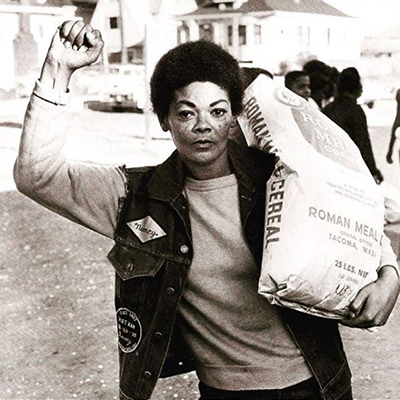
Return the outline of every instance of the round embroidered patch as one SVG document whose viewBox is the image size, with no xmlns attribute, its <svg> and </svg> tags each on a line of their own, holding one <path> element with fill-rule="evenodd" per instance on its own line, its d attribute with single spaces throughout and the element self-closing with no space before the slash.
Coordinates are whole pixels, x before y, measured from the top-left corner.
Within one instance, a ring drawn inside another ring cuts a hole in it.
<svg viewBox="0 0 400 400">
<path fill-rule="evenodd" d="M 133 352 L 138 346 L 141 340 L 142 336 L 142 327 L 137 315 L 133 312 L 126 308 L 119 308 L 117 311 L 117 317 L 118 339 L 119 346 L 122 351 L 126 353 Z"/>
</svg>

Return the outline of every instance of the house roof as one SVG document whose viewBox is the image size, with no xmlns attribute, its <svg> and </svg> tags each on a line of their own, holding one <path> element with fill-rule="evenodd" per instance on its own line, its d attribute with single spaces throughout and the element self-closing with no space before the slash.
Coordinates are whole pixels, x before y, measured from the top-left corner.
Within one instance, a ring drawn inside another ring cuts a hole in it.
<svg viewBox="0 0 400 400">
<path fill-rule="evenodd" d="M 99 0 L 47 0 L 42 4 L 38 3 L 37 0 L 0 0 L 0 5 L 23 5 L 21 4 L 30 5 L 34 5 L 41 6 L 39 5 L 48 6 L 53 6 L 58 7 L 66 5 L 67 6 L 76 3 L 82 6 L 82 5 L 86 4 L 93 7 L 97 4 Z M 152 13 L 158 13 L 161 6 L 162 0 L 149 0 L 149 6 Z M 135 0 L 128 0 L 133 1 Z"/>
<path fill-rule="evenodd" d="M 200 7 L 196 10 L 188 14 L 185 14 L 185 16 L 206 15 L 217 15 L 229 13 L 241 13 L 240 9 L 229 8 L 223 9 L 218 7 L 218 4 L 207 4 L 206 6 Z"/>
<path fill-rule="evenodd" d="M 0 0 L 0 5 L 17 5 L 36 6 L 41 7 L 39 6 L 48 7 L 54 7 L 71 6 L 73 5 L 71 1 L 69 0 L 48 0 L 42 4 L 35 0 Z"/>
<path fill-rule="evenodd" d="M 85 4 L 89 6 L 95 6 L 97 4 L 98 0 L 69 0 L 73 2 L 73 3 L 84 4 Z"/>
<path fill-rule="evenodd" d="M 277 11 L 315 14 L 342 17 L 349 17 L 349 16 L 321 0 L 248 0 L 237 9 L 228 7 L 226 8 L 219 8 L 217 3 L 207 3 L 192 13 L 188 14 L 189 15 L 220 14 L 228 13 L 241 13 L 264 12 L 272 12 Z"/>
<path fill-rule="evenodd" d="M 148 0 L 150 11 L 155 14 L 157 14 L 161 6 L 161 4 L 163 0 Z M 85 4 L 86 3 L 90 5 L 95 5 L 100 1 L 98 0 L 70 0 L 68 1 L 72 1 L 75 3 Z M 130 1 L 137 1 L 135 0 L 127 0 Z M 46 0 L 49 1 L 55 1 L 53 0 Z M 64 0 L 60 0 L 62 1 Z"/>
<path fill-rule="evenodd" d="M 268 11 L 280 11 L 291 12 L 306 13 L 327 15 L 343 17 L 347 17 L 347 15 L 321 0 L 249 0 L 239 8 L 243 12 Z"/>
</svg>

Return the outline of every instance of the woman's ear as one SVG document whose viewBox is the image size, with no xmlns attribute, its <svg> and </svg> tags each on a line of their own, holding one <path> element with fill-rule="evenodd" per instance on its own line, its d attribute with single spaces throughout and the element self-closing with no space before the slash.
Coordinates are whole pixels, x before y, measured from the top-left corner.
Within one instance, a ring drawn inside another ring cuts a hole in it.
<svg viewBox="0 0 400 400">
<path fill-rule="evenodd" d="M 164 132 L 168 132 L 170 129 L 167 117 L 158 117 L 159 121 L 161 127 Z"/>
<path fill-rule="evenodd" d="M 238 124 L 236 116 L 233 116 L 231 121 L 230 128 L 233 129 L 233 128 L 237 127 Z"/>
</svg>

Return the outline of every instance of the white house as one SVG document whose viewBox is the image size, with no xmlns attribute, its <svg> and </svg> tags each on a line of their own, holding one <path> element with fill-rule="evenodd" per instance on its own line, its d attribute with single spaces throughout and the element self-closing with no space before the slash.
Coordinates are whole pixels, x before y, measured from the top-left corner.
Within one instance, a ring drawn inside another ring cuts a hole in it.
<svg viewBox="0 0 400 400">
<path fill-rule="evenodd" d="M 390 76 L 398 81 L 400 74 L 400 23 L 393 26 L 376 34 L 371 34 L 365 37 L 361 45 L 362 63 L 366 74 L 378 78 L 384 78 Z"/>
<path fill-rule="evenodd" d="M 172 17 L 178 14 L 191 12 L 197 8 L 196 0 L 98 0 L 91 22 L 92 26 L 101 30 L 104 37 L 106 58 L 111 62 L 134 63 L 142 63 L 144 56 L 144 48 L 147 47 L 146 51 L 152 54 L 147 54 L 147 58 L 157 59 L 166 51 L 177 44 L 177 21 Z"/>
<path fill-rule="evenodd" d="M 0 0 L 0 54 L 2 54 L 2 61 L 0 64 L 0 89 L 4 92 L 9 92 L 16 87 L 17 83 L 25 77 L 38 69 L 42 63 L 48 48 L 50 39 L 54 33 L 57 26 L 64 20 L 74 18 L 76 8 L 66 1 L 52 1 L 50 5 L 46 5 L 46 0 Z"/>
<path fill-rule="evenodd" d="M 345 14 L 320 0 L 212 0 L 192 13 L 176 17 L 180 24 L 178 31 L 178 37 L 181 42 L 202 38 L 214 41 L 225 47 L 237 58 L 242 62 L 265 68 L 277 73 L 286 65 L 292 68 L 300 67 L 303 62 L 311 58 L 317 58 L 339 68 L 349 65 L 357 65 L 360 58 L 360 45 L 362 37 L 360 24 L 356 19 Z"/>
</svg>

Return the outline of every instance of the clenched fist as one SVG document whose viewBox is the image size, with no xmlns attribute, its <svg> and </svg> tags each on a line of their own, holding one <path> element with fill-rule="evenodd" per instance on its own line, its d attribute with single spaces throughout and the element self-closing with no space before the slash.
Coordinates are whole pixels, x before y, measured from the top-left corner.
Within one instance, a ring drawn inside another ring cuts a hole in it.
<svg viewBox="0 0 400 400">
<path fill-rule="evenodd" d="M 104 43 L 101 36 L 101 33 L 82 21 L 65 21 L 57 30 L 53 38 L 46 57 L 42 70 L 40 81 L 46 85 L 52 85 L 53 88 L 62 91 L 66 91 L 71 76 L 75 70 L 90 65 L 98 59 L 102 51 Z"/>
</svg>

